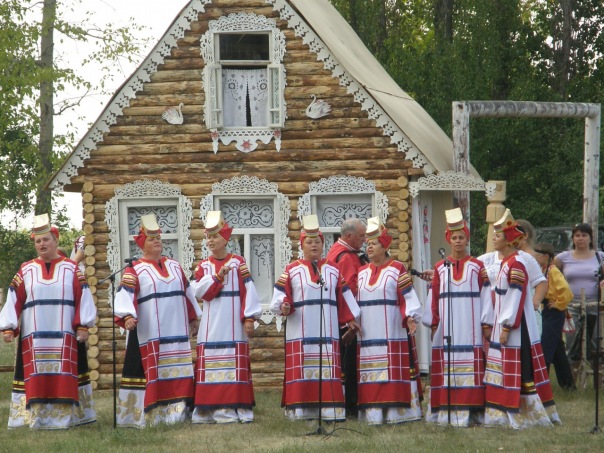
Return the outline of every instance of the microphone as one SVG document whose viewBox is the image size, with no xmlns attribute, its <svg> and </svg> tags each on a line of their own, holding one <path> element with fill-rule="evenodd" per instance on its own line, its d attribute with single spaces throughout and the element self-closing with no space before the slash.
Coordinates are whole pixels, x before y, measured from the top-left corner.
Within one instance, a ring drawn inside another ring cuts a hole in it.
<svg viewBox="0 0 604 453">
<path fill-rule="evenodd" d="M 126 258 L 124 261 L 124 263 L 126 263 L 130 266 L 128 267 L 133 267 L 133 261 L 135 261 L 139 259 L 136 257 L 129 257 L 131 258 Z"/>
<path fill-rule="evenodd" d="M 325 285 L 325 283 L 319 270 L 318 264 L 317 260 L 312 260 L 311 263 L 315 273 L 316 273 L 319 279 L 319 282 L 320 286 L 324 287 Z M 325 291 L 327 291 L 327 289 L 325 286 Z"/>
<path fill-rule="evenodd" d="M 439 247 L 438 252 L 444 260 L 446 257 L 445 253 L 446 253 L 444 248 L 440 248 Z"/>
<path fill-rule="evenodd" d="M 410 267 L 409 272 L 411 275 L 420 277 L 421 275 L 421 273 L 416 270 L 417 269 L 411 268 Z"/>
</svg>

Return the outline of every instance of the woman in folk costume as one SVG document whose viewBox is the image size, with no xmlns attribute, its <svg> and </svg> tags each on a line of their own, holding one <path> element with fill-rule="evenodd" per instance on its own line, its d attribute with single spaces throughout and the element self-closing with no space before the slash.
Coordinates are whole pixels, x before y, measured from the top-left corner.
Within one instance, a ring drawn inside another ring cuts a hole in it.
<svg viewBox="0 0 604 453">
<path fill-rule="evenodd" d="M 489 279 L 482 262 L 467 254 L 470 232 L 463 218 L 460 208 L 445 211 L 447 221 L 446 240 L 451 246 L 451 255 L 444 260 L 439 261 L 435 266 L 429 299 L 431 303 L 423 320 L 432 330 L 432 351 L 430 401 L 429 410 L 426 417 L 427 421 L 446 425 L 450 422 L 454 426 L 466 426 L 484 422 L 485 389 L 483 381 L 484 377 L 485 355 L 483 348 L 483 338 L 489 339 L 493 320 L 493 309 Z"/>
<path fill-rule="evenodd" d="M 413 288 L 410 276 L 402 263 L 390 257 L 388 251 L 392 239 L 378 217 L 368 219 L 367 236 L 367 252 L 370 262 L 359 270 L 358 281 L 358 301 L 361 311 L 360 321 L 364 329 L 358 338 L 358 399 L 359 419 L 371 424 L 396 423 L 418 420 L 422 417 L 421 405 L 422 393 L 415 341 L 416 324 L 421 321 L 421 304 Z"/>
<path fill-rule="evenodd" d="M 534 425 L 548 426 L 560 422 L 555 406 L 548 374 L 546 369 L 537 327 L 533 305 L 528 294 L 528 277 L 525 262 L 515 249 L 523 234 L 512 217 L 510 211 L 506 209 L 504 216 L 494 224 L 493 246 L 503 255 L 502 265 L 498 276 L 495 291 L 494 321 L 485 374 L 486 400 L 485 422 L 487 426 L 503 425 L 518 429 Z"/>
<path fill-rule="evenodd" d="M 255 404 L 250 364 L 248 338 L 254 334 L 254 322 L 262 315 L 262 309 L 259 298 L 244 258 L 227 252 L 227 245 L 233 229 L 224 221 L 221 211 L 209 211 L 205 221 L 207 245 L 212 255 L 198 264 L 195 273 L 195 296 L 203 301 L 203 312 L 202 321 L 197 341 L 195 408 L 193 416 L 193 423 L 217 423 L 252 422 L 254 417 L 252 408 Z"/>
<path fill-rule="evenodd" d="M 57 228 L 51 226 L 48 214 L 35 216 L 32 237 L 39 257 L 21 265 L 9 288 L 6 302 L 0 314 L 0 327 L 5 342 L 12 342 L 15 336 L 19 338 L 8 427 L 13 428 L 24 426 L 37 429 L 63 429 L 96 421 L 96 417 L 89 378 L 85 343 L 88 338 L 88 328 L 95 326 L 96 310 L 90 290 L 75 262 L 59 255 L 57 251 L 59 232 Z"/>
<path fill-rule="evenodd" d="M 119 426 L 143 428 L 147 425 L 182 423 L 189 418 L 194 391 L 192 356 L 189 338 L 197 333 L 201 312 L 192 288 L 181 266 L 177 261 L 162 255 L 163 247 L 160 229 L 154 214 L 141 216 L 141 230 L 134 239 L 143 252 L 143 257 L 133 262 L 124 273 L 115 300 L 115 323 L 129 331 L 119 396 L 117 422 Z"/>
<path fill-rule="evenodd" d="M 339 325 L 346 324 L 354 333 L 361 328 L 354 319 L 359 315 L 359 308 L 350 289 L 335 264 L 322 258 L 324 239 L 319 227 L 317 215 L 311 215 L 303 217 L 303 228 L 300 235 L 300 246 L 304 257 L 288 265 L 276 284 L 270 308 L 273 313 L 287 317 L 285 345 L 285 371 L 282 403 L 287 417 L 292 420 L 319 418 L 320 407 L 322 420 L 345 420 L 345 404 L 341 380 Z"/>
</svg>

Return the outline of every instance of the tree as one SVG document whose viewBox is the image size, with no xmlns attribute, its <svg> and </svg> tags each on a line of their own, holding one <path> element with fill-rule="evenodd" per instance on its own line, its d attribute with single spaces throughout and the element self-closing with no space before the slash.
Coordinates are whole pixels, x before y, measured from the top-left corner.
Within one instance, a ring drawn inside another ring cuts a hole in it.
<svg viewBox="0 0 604 453">
<path fill-rule="evenodd" d="M 451 135 L 451 102 L 463 100 L 498 100 L 600 102 L 604 95 L 604 28 L 604 4 L 599 0 L 572 1 L 567 0 L 394 0 L 386 2 L 386 37 L 383 48 L 376 47 L 377 2 L 373 0 L 331 0 L 345 18 L 356 17 L 355 29 L 365 44 L 402 88 L 416 99 L 447 134 Z M 527 218 L 537 226 L 572 224 L 580 220 L 582 215 L 583 167 L 583 123 L 578 120 L 546 119 L 508 119 L 474 119 L 471 128 L 471 162 L 483 179 L 507 180 L 508 196 L 506 204 L 517 217 Z M 486 201 L 483 194 L 472 195 L 473 244 L 484 247 L 486 228 L 484 221 Z M 359 11 L 355 14 L 349 10 L 354 5 Z"/>
<path fill-rule="evenodd" d="M 102 92 L 108 80 L 114 76 L 108 69 L 118 66 L 122 59 L 132 62 L 140 57 L 139 50 L 144 42 L 136 39 L 136 34 L 145 28 L 140 26 L 118 27 L 107 25 L 101 27 L 92 22 L 93 12 L 87 12 L 83 7 L 83 0 L 45 0 L 41 3 L 36 1 L 4 0 L 0 5 L 0 138 L 0 174 L 8 184 L 1 189 L 0 210 L 10 209 L 23 215 L 35 208 L 37 214 L 51 211 L 51 194 L 44 186 L 60 159 L 74 143 L 74 129 L 59 133 L 55 130 L 54 118 L 78 106 L 84 97 L 95 92 Z M 66 66 L 61 54 L 56 49 L 68 42 L 76 42 L 91 47 L 90 54 L 83 58 L 82 67 L 100 66 L 101 79 L 93 83 L 82 77 L 76 68 Z M 67 21 L 62 13 L 69 11 L 83 11 L 77 23 Z M 18 175 L 13 166 L 17 156 L 17 165 L 22 170 Z M 78 92 L 75 97 L 67 97 L 66 92 Z"/>
</svg>

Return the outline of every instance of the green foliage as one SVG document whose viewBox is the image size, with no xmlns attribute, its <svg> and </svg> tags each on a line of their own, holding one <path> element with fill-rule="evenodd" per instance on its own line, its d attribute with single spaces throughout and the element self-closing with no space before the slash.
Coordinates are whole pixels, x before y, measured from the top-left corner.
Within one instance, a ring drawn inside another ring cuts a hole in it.
<svg viewBox="0 0 604 453">
<path fill-rule="evenodd" d="M 451 136 L 451 102 L 467 100 L 505 100 L 559 102 L 600 102 L 604 97 L 604 66 L 601 56 L 604 52 L 604 4 L 599 0 L 587 0 L 583 2 L 560 2 L 548 0 L 457 0 L 452 2 L 453 22 L 452 38 L 448 40 L 438 35 L 434 25 L 438 9 L 444 5 L 444 0 L 406 0 L 381 2 L 370 0 L 332 0 L 369 48 L 400 86 L 417 100 L 446 132 Z M 584 122 L 579 119 L 500 119 L 473 119 L 471 123 L 470 154 L 471 162 L 484 180 L 506 180 L 508 197 L 505 203 L 517 217 L 529 219 L 536 227 L 575 223 L 582 218 Z M 480 250 L 484 245 L 486 230 L 484 223 L 486 201 L 482 193 L 471 197 L 472 208 L 473 244 L 478 238 Z M 382 2 L 386 5 L 385 36 L 383 48 L 376 47 L 376 25 Z M 564 16 L 561 5 L 570 5 L 572 11 Z"/>
<path fill-rule="evenodd" d="M 37 256 L 34 245 L 30 236 L 30 231 L 24 230 L 16 230 L 6 229 L 0 225 L 0 244 L 2 244 L 3 251 L 0 255 L 0 288 L 8 288 L 12 279 L 22 263 L 29 261 Z M 74 229 L 60 229 L 59 246 L 69 257 L 75 241 L 81 232 Z"/>
<path fill-rule="evenodd" d="M 70 0 L 47 2 L 16 0 L 3 0 L 0 4 L 0 140 L 0 177 L 7 182 L 0 193 L 0 210 L 9 209 L 24 215 L 31 212 L 35 203 L 48 198 L 40 195 L 47 192 L 43 184 L 50 176 L 66 153 L 70 151 L 76 139 L 73 124 L 69 124 L 66 130 L 52 131 L 49 150 L 41 141 L 38 147 L 41 120 L 40 97 L 40 87 L 50 85 L 54 97 L 51 115 L 60 115 L 78 106 L 84 97 L 94 94 L 108 94 L 105 89 L 107 82 L 117 75 L 115 69 L 120 67 L 121 60 L 130 62 L 140 58 L 139 50 L 146 42 L 135 37 L 146 27 L 136 26 L 134 20 L 126 27 L 117 27 L 111 24 L 97 24 L 94 20 L 94 11 L 86 11 L 81 0 Z M 46 67 L 41 63 L 40 40 L 46 33 L 54 33 L 54 63 Z M 68 66 L 64 55 L 66 43 L 77 43 L 80 49 L 91 49 L 80 65 Z M 95 68 L 99 79 L 93 82 L 83 77 L 81 70 L 89 67 Z M 65 19 L 65 13 L 78 10 L 78 21 L 74 23 Z M 45 8 L 51 9 L 50 22 L 42 23 L 42 13 Z M 51 165 L 40 165 L 47 157 Z"/>
<path fill-rule="evenodd" d="M 0 288 L 7 289 L 12 279 L 22 263 L 37 257 L 33 243 L 30 238 L 30 232 L 23 230 L 7 230 L 0 226 L 0 245 L 2 243 L 3 251 L 0 255 Z"/>
</svg>

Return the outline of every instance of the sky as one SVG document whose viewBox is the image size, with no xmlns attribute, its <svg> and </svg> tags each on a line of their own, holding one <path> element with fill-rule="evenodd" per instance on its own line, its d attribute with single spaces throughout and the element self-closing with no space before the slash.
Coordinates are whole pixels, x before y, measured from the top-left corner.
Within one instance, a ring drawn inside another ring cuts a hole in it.
<svg viewBox="0 0 604 453">
<path fill-rule="evenodd" d="M 149 38 L 148 47 L 141 51 L 141 58 L 146 57 L 185 5 L 190 2 L 186 0 L 82 0 L 82 8 L 64 15 L 69 19 L 73 18 L 77 19 L 82 10 L 89 10 L 94 11 L 94 22 L 99 25 L 110 23 L 116 26 L 124 26 L 133 22 L 147 27 L 141 38 L 145 37 Z M 90 126 L 99 116 L 115 92 L 137 68 L 140 61 L 135 64 L 124 64 L 116 68 L 114 80 L 107 89 L 111 94 L 91 96 L 72 112 L 61 117 L 55 117 L 55 127 L 58 131 L 70 121 L 76 126 L 76 143 L 83 138 Z M 60 201 L 60 205 L 66 205 L 71 226 L 78 229 L 82 227 L 82 205 L 80 194 L 70 194 L 66 193 Z M 59 42 L 56 52 L 67 65 L 76 68 L 80 67 L 80 59 L 84 57 L 90 49 L 81 43 L 74 46 L 61 48 Z M 98 74 L 92 70 L 84 74 L 85 78 L 93 83 L 98 82 Z M 18 219 L 21 227 L 28 228 L 31 224 L 31 219 Z M 7 215 L 3 215 L 3 224 L 14 225 L 14 219 Z M 70 3 L 70 0 L 64 0 L 60 3 Z"/>
</svg>

